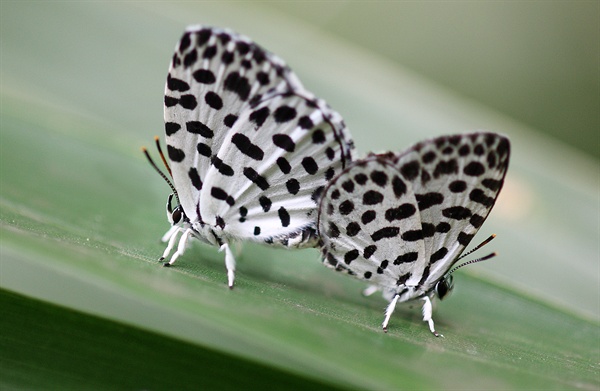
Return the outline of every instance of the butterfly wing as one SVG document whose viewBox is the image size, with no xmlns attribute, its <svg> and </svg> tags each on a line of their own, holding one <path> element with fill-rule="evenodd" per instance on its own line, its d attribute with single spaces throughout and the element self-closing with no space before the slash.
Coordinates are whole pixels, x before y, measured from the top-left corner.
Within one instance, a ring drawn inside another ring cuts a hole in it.
<svg viewBox="0 0 600 391">
<path fill-rule="evenodd" d="M 182 206 L 191 223 L 199 221 L 197 206 L 200 199 L 200 190 L 203 179 L 211 164 L 211 157 L 218 153 L 229 131 L 253 99 L 257 100 L 268 91 L 302 89 L 301 85 L 297 78 L 281 59 L 258 46 L 248 38 L 226 29 L 192 26 L 187 29 L 177 45 L 170 66 L 165 88 L 164 114 L 167 150 L 172 166 L 173 179 Z"/>
<path fill-rule="evenodd" d="M 203 219 L 210 223 L 219 219 L 227 225 L 227 233 L 234 237 L 270 242 L 276 238 L 285 239 L 307 228 L 316 231 L 317 203 L 320 192 L 331 178 L 343 169 L 350 160 L 352 144 L 340 116 L 329 108 L 323 101 L 317 99 L 308 92 L 297 90 L 293 92 L 267 94 L 261 102 L 243 113 L 240 119 L 228 133 L 224 142 L 216 157 L 219 167 L 213 166 L 208 170 L 201 197 L 200 208 Z"/>
<path fill-rule="evenodd" d="M 509 162 L 510 144 L 507 138 L 499 134 L 482 132 L 439 137 L 419 143 L 394 158 L 396 166 L 404 178 L 411 183 L 418 205 L 421 221 L 426 261 L 421 280 L 424 290 L 429 290 L 451 267 L 478 231 L 489 214 L 503 185 Z"/>
</svg>

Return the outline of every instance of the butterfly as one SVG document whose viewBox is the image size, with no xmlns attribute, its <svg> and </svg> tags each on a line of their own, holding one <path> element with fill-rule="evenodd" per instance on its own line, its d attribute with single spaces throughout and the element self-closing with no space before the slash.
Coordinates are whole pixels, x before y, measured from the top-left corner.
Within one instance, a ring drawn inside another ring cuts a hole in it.
<svg viewBox="0 0 600 391">
<path fill-rule="evenodd" d="M 224 250 L 229 287 L 233 288 L 235 275 L 235 260 L 231 247 L 232 243 L 244 240 L 291 248 L 314 247 L 318 241 L 316 231 L 317 205 L 320 194 L 327 182 L 348 165 L 352 157 L 353 142 L 340 115 L 302 86 L 298 78 L 284 62 L 244 36 L 227 29 L 198 26 L 187 27 L 177 46 L 170 63 L 164 94 L 164 115 L 168 163 L 157 144 L 164 163 L 172 177 L 172 183 L 165 174 L 160 173 L 173 189 L 167 200 L 167 217 L 172 226 L 162 239 L 168 243 L 161 260 L 177 248 L 165 266 L 172 265 L 185 251 L 189 240 L 194 238 Z"/>
<path fill-rule="evenodd" d="M 423 316 L 433 334 L 437 336 L 432 318 L 432 299 L 436 296 L 441 299 L 447 296 L 453 288 L 451 270 L 488 216 L 502 188 L 509 161 L 510 145 L 508 138 L 494 133 L 472 133 L 439 137 L 418 143 L 401 153 L 372 154 L 361 160 L 356 160 L 330 182 L 322 194 L 319 210 L 318 223 L 324 265 L 367 281 L 372 285 L 364 292 L 368 294 L 380 289 L 389 302 L 382 326 L 385 332 L 397 303 L 420 299 L 424 301 Z M 467 263 L 482 261 L 496 255 L 490 255 Z M 491 240 L 492 236 L 474 249 L 479 248 Z"/>
</svg>

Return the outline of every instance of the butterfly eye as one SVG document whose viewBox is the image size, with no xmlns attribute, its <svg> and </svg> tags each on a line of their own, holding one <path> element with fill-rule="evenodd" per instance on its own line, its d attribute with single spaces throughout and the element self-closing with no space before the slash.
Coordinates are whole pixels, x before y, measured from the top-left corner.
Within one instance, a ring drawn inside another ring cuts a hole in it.
<svg viewBox="0 0 600 391">
<path fill-rule="evenodd" d="M 178 206 L 176 206 L 171 215 L 172 221 L 173 219 L 173 224 L 177 224 L 178 223 L 182 220 L 183 214 L 182 208 L 179 204 Z"/>
<path fill-rule="evenodd" d="M 436 285 L 435 291 L 440 300 L 442 300 L 446 297 L 452 292 L 453 288 L 453 279 L 452 275 L 448 275 L 448 276 L 439 281 Z"/>
</svg>

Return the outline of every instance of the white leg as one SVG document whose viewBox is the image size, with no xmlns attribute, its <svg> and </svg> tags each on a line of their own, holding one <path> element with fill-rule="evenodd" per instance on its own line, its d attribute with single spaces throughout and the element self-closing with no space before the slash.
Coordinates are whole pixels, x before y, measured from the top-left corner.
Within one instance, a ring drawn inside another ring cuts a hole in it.
<svg viewBox="0 0 600 391">
<path fill-rule="evenodd" d="M 167 246 L 163 253 L 163 254 L 159 260 L 161 261 L 165 259 L 169 254 L 172 250 L 175 244 L 177 238 L 177 234 L 181 231 L 180 227 L 176 226 L 172 226 L 170 230 L 163 236 L 163 240 L 168 234 L 169 236 L 169 241 Z"/>
<path fill-rule="evenodd" d="M 220 247 L 219 251 L 225 251 L 225 265 L 227 270 L 228 282 L 229 289 L 233 289 L 235 276 L 235 270 L 236 262 L 233 254 L 227 242 Z"/>
<path fill-rule="evenodd" d="M 379 288 L 375 285 L 370 285 L 362 291 L 362 294 L 365 296 L 370 296 L 379 290 Z"/>
<path fill-rule="evenodd" d="M 395 295 L 390 303 L 386 309 L 385 317 L 382 326 L 384 332 L 387 332 L 387 327 L 391 316 L 394 311 L 399 298 L 399 295 Z"/>
<path fill-rule="evenodd" d="M 180 229 L 180 227 L 176 225 L 172 225 L 169 230 L 165 233 L 161 239 L 162 242 L 165 242 L 169 241 L 172 236 Z"/>
<path fill-rule="evenodd" d="M 443 337 L 443 335 L 439 334 L 435 331 L 434 323 L 432 317 L 432 304 L 430 298 L 427 296 L 423 297 L 424 303 L 422 309 L 423 316 L 423 320 L 428 323 L 431 332 L 437 337 Z"/>
<path fill-rule="evenodd" d="M 187 247 L 187 243 L 189 239 L 193 232 L 193 230 L 191 229 L 187 229 L 182 234 L 178 244 L 177 251 L 174 253 L 169 262 L 164 264 L 164 266 L 171 266 L 176 260 L 179 256 L 183 255 Z M 172 236 L 175 237 L 175 235 Z M 173 240 L 175 239 L 170 239 Z"/>
</svg>

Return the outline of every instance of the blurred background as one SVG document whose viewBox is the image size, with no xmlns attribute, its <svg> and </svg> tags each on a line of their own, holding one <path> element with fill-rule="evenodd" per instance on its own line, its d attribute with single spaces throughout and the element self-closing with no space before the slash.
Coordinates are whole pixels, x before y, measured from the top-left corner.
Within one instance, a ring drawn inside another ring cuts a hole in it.
<svg viewBox="0 0 600 391">
<path fill-rule="evenodd" d="M 183 313 L 178 336 L 200 339 L 188 325 L 214 321 L 210 326 L 240 336 L 226 311 L 244 315 L 243 299 L 222 295 L 222 257 L 215 250 L 195 249 L 204 259 L 168 273 L 156 267 L 155 258 L 164 248 L 156 240 L 167 228 L 163 207 L 168 188 L 149 168 L 138 148 L 163 132 L 163 93 L 168 64 L 185 26 L 199 23 L 230 28 L 249 37 L 285 60 L 308 88 L 342 114 L 361 153 L 386 150 L 399 151 L 427 137 L 483 129 L 507 134 L 512 140 L 511 166 L 498 202 L 475 242 L 495 232 L 499 237 L 489 246 L 501 254 L 496 259 L 460 271 L 584 320 L 600 321 L 600 3 L 596 1 L 473 1 L 189 2 L 0 2 L 0 158 L 1 288 L 172 334 L 177 332 L 165 321 Z M 240 265 L 240 280 L 252 285 L 267 279 L 268 290 L 296 286 L 299 298 L 326 293 L 344 299 L 359 286 L 322 271 L 316 252 L 284 254 L 249 246 Z M 286 320 L 271 314 L 262 329 Z M 328 300 L 306 308 L 327 308 Z M 220 338 L 207 338 L 202 343 L 222 342 Z M 378 303 L 364 311 L 380 311 Z M 354 338 L 355 328 L 342 335 Z"/>
</svg>

